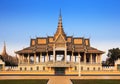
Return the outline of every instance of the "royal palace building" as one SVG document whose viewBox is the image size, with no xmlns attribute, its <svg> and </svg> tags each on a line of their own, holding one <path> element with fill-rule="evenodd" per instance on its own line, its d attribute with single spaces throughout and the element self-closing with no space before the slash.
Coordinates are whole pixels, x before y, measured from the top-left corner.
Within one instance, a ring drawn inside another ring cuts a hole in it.
<svg viewBox="0 0 120 84">
<path fill-rule="evenodd" d="M 62 17 L 60 13 L 58 25 L 56 32 L 53 36 L 42 37 L 38 37 L 34 39 L 31 39 L 30 44 L 30 46 L 16 52 L 16 53 L 19 58 L 18 69 L 21 71 L 38 71 L 43 72 L 43 74 L 59 75 L 74 75 L 78 74 L 78 70 L 79 72 L 86 71 L 95 71 L 102 70 L 101 57 L 101 56 L 104 52 L 92 47 L 91 47 L 89 38 L 79 37 L 67 36 L 65 32 L 64 31 L 62 24 Z"/>
</svg>

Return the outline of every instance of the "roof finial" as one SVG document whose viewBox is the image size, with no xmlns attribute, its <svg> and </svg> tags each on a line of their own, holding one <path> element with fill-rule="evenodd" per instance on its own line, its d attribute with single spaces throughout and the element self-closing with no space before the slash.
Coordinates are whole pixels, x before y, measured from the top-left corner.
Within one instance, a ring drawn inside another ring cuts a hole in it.
<svg viewBox="0 0 120 84">
<path fill-rule="evenodd" d="M 61 8 L 60 9 L 59 20 L 59 22 L 62 22 L 62 19 Z"/>
<path fill-rule="evenodd" d="M 61 12 L 61 7 L 60 10 L 60 17 L 62 17 Z"/>
<path fill-rule="evenodd" d="M 6 44 L 4 40 L 4 45 L 3 49 L 2 56 L 6 56 L 7 55 L 6 48 Z"/>
</svg>

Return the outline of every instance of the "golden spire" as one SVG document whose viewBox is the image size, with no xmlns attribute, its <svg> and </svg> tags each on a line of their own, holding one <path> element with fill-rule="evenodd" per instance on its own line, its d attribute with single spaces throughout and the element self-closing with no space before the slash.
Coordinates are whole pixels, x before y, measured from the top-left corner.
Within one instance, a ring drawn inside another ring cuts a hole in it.
<svg viewBox="0 0 120 84">
<path fill-rule="evenodd" d="M 2 56 L 7 56 L 8 55 L 6 51 L 6 45 L 4 41 L 3 53 L 2 51 Z"/>
<path fill-rule="evenodd" d="M 60 10 L 59 18 L 58 27 L 62 28 L 62 20 L 61 9 Z"/>
<path fill-rule="evenodd" d="M 65 38 L 66 36 L 66 35 L 63 28 L 62 24 L 62 20 L 61 9 L 60 10 L 59 18 L 57 30 L 55 34 L 55 38 L 60 34 L 62 34 Z"/>
</svg>

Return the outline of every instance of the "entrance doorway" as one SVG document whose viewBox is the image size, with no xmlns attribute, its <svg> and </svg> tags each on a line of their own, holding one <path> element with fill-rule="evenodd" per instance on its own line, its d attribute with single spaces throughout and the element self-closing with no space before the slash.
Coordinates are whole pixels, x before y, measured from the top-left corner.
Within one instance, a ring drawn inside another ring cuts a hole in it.
<svg viewBox="0 0 120 84">
<path fill-rule="evenodd" d="M 63 67 L 56 67 L 55 70 L 55 75 L 65 75 L 65 68 Z"/>
</svg>

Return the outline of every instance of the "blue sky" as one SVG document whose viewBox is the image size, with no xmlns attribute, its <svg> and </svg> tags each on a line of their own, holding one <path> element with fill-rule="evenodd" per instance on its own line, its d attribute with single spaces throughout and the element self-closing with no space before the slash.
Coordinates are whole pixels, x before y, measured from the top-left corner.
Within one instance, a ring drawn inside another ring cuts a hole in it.
<svg viewBox="0 0 120 84">
<path fill-rule="evenodd" d="M 5 41 L 7 45 L 7 52 L 12 55 L 14 55 L 14 51 L 16 51 L 28 46 L 29 46 L 30 42 L 30 38 L 34 38 L 43 36 L 44 37 L 47 35 L 53 35 L 55 32 L 57 27 L 58 21 L 59 11 L 61 7 L 61 11 L 62 9 L 63 25 L 64 29 L 68 36 L 69 35 L 73 35 L 76 37 L 83 37 L 90 38 L 91 42 L 91 46 L 92 46 L 99 49 L 104 51 L 107 53 L 107 49 L 113 48 L 120 47 L 120 0 L 0 0 L 0 50 L 2 53 L 3 43 Z M 102 58 L 105 59 L 106 55 L 105 53 Z"/>
</svg>

